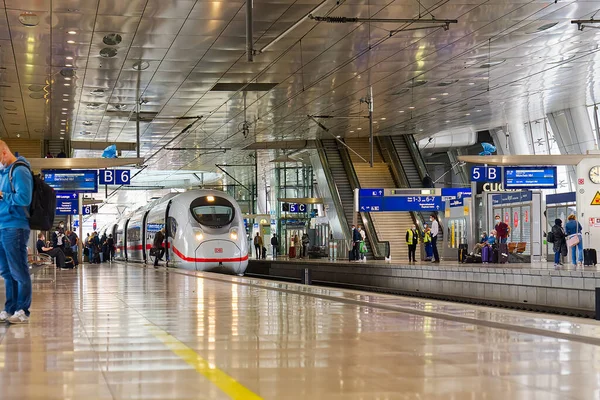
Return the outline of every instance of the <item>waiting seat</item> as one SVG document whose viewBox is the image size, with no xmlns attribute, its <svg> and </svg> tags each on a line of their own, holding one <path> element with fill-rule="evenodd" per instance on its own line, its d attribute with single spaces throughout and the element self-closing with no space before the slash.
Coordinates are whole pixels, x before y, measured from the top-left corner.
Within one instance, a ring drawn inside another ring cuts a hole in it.
<svg viewBox="0 0 600 400">
<path fill-rule="evenodd" d="M 522 254 L 526 251 L 527 243 L 525 242 L 519 242 L 518 244 L 517 242 L 516 253 L 518 254 Z"/>
<path fill-rule="evenodd" d="M 511 254 L 515 253 L 517 248 L 517 243 L 515 242 L 510 242 L 512 243 L 508 243 L 508 252 Z"/>
</svg>

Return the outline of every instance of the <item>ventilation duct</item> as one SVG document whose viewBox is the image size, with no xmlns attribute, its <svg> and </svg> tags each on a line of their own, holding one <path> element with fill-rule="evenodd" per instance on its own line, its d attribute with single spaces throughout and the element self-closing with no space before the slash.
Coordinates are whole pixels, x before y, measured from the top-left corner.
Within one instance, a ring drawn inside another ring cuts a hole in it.
<svg viewBox="0 0 600 400">
<path fill-rule="evenodd" d="M 428 137 L 424 137 L 419 140 L 419 148 L 428 152 L 434 152 L 431 150 L 440 151 L 447 151 L 448 149 L 460 147 L 465 147 L 473 145 L 477 143 L 477 133 L 474 129 L 470 128 L 461 128 L 444 131 L 442 131 Z"/>
</svg>

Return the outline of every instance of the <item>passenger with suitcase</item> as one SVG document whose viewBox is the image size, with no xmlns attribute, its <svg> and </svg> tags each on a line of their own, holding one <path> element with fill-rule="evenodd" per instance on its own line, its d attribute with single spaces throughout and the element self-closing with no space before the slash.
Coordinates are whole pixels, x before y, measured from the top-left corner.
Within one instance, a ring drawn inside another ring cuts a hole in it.
<svg viewBox="0 0 600 400">
<path fill-rule="evenodd" d="M 494 229 L 497 233 L 497 237 L 499 244 L 506 244 L 508 240 L 508 236 L 510 235 L 510 228 L 506 223 L 502 221 L 500 215 L 496 215 L 495 218 L 495 227 Z"/>
<path fill-rule="evenodd" d="M 353 243 L 352 248 L 352 255 L 350 261 L 358 261 L 359 259 L 359 248 L 362 237 L 355 225 L 352 225 L 352 239 Z"/>
<path fill-rule="evenodd" d="M 552 228 L 551 232 L 547 233 L 547 240 L 549 243 L 553 243 L 553 250 L 555 254 L 555 258 L 554 265 L 556 267 L 563 265 L 561 261 L 561 256 L 567 256 L 568 252 L 566 241 L 566 235 L 565 231 L 562 226 L 562 219 L 556 219 L 555 224 Z"/>
<path fill-rule="evenodd" d="M 565 229 L 567 237 L 567 245 L 571 254 L 571 258 L 573 266 L 583 265 L 584 258 L 583 255 L 582 228 L 580 224 L 576 219 L 575 215 L 571 214 L 568 218 L 568 222 L 566 224 Z"/>
</svg>

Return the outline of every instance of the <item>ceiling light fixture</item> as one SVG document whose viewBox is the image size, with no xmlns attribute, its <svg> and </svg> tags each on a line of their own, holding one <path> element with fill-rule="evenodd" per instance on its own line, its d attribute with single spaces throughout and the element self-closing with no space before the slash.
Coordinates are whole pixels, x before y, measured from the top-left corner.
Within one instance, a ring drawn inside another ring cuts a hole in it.
<svg viewBox="0 0 600 400">
<path fill-rule="evenodd" d="M 408 108 L 412 110 L 416 108 L 412 106 L 410 106 L 410 107 Z"/>
<path fill-rule="evenodd" d="M 67 40 L 67 43 L 70 44 L 75 44 L 75 41 L 71 40 Z"/>
<path fill-rule="evenodd" d="M 77 32 L 73 30 L 71 30 L 67 32 L 68 34 L 73 35 L 77 34 Z"/>
<path fill-rule="evenodd" d="M 399 113 L 404 113 L 404 110 L 399 110 Z"/>
<path fill-rule="evenodd" d="M 471 114 L 470 113 L 466 113 L 465 116 L 470 116 Z"/>
<path fill-rule="evenodd" d="M 446 96 L 450 93 L 447 92 L 445 92 L 441 94 L 443 95 L 441 96 Z"/>
<path fill-rule="evenodd" d="M 38 15 L 32 12 L 24 12 L 20 14 L 18 18 L 20 23 L 28 27 L 33 27 L 38 25 L 40 21 L 40 19 Z"/>
<path fill-rule="evenodd" d="M 437 98 L 433 97 L 430 99 L 433 101 L 437 100 Z"/>
<path fill-rule="evenodd" d="M 359 128 L 356 129 L 359 130 L 359 131 L 363 129 L 359 127 Z"/>
<path fill-rule="evenodd" d="M 386 120 L 386 117 L 382 117 L 381 120 Z"/>
<path fill-rule="evenodd" d="M 69 56 L 67 56 L 66 59 L 69 60 L 73 60 L 73 57 Z"/>
</svg>

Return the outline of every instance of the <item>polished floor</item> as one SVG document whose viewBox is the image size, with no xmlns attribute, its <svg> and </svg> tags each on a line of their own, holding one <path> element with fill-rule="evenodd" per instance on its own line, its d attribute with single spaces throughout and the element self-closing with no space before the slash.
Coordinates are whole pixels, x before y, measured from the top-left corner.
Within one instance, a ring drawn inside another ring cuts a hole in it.
<svg viewBox="0 0 600 400">
<path fill-rule="evenodd" d="M 41 270 L 34 275 L 34 293 L 31 323 L 27 326 L 0 326 L 0 399 L 312 399 L 528 399 L 600 399 L 600 324 L 593 321 L 335 289 L 330 289 L 220 275 L 159 270 L 133 265 L 82 266 L 78 271 Z"/>
</svg>

